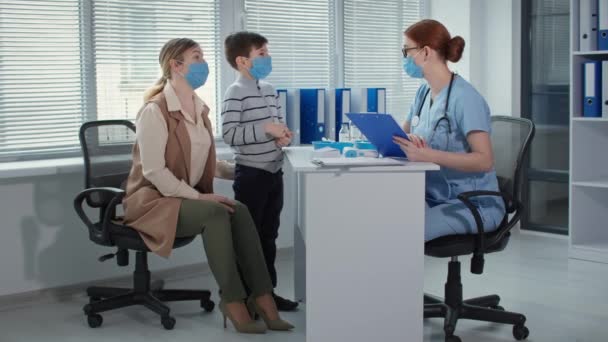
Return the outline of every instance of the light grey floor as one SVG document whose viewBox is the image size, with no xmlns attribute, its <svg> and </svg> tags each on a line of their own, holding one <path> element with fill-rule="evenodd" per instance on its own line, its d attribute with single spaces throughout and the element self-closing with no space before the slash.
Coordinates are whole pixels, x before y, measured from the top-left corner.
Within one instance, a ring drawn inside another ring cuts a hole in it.
<svg viewBox="0 0 608 342">
<path fill-rule="evenodd" d="M 480 276 L 472 275 L 468 272 L 469 258 L 463 259 L 463 280 L 466 298 L 494 293 L 500 294 L 503 299 L 502 305 L 509 310 L 521 312 L 527 315 L 531 335 L 528 341 L 551 342 L 608 342 L 608 265 L 571 260 L 567 259 L 567 240 L 535 235 L 524 234 L 514 238 L 506 252 L 486 257 L 486 272 Z M 94 342 L 123 340 L 131 342 L 174 341 L 205 341 L 222 342 L 253 341 L 304 341 L 304 311 L 282 315 L 298 327 L 293 333 L 271 333 L 261 336 L 238 335 L 230 326 L 227 332 L 222 327 L 221 317 L 217 310 L 211 314 L 201 313 L 194 303 L 172 303 L 171 309 L 178 322 L 174 331 L 165 331 L 161 326 L 157 317 L 146 309 L 135 307 L 104 314 L 104 326 L 98 329 L 89 329 L 80 310 L 86 299 L 79 295 L 57 302 L 45 302 L 35 307 L 30 306 L 0 312 L 0 341 L 43 341 L 47 342 L 86 341 Z M 482 341 L 486 342 L 513 341 L 511 327 L 476 322 L 460 321 L 456 333 L 465 341 Z M 441 294 L 444 285 L 447 260 L 427 259 L 425 286 L 428 293 Z M 280 285 L 279 293 L 292 296 L 292 275 L 291 258 L 287 256 L 279 260 Z M 211 287 L 217 293 L 213 280 L 209 275 L 167 283 L 167 287 L 195 288 L 200 286 Z M 442 324 L 440 320 L 426 320 L 424 327 L 424 341 L 443 341 Z M 390 300 L 390 294 L 375 293 L 371 290 L 364 295 L 377 296 L 380 301 Z M 383 342 L 382 331 L 378 330 L 378 341 Z M 365 308 L 361 308 L 360 314 L 365 315 Z"/>
</svg>

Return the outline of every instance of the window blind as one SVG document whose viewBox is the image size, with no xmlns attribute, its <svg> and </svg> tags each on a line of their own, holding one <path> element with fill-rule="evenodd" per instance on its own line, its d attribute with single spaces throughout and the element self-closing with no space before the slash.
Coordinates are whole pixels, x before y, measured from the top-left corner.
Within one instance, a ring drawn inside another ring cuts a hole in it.
<svg viewBox="0 0 608 342">
<path fill-rule="evenodd" d="M 85 109 L 82 66 L 83 50 L 80 37 L 81 25 L 81 5 L 79 0 L 36 1 L 32 0 L 3 0 L 0 6 L 0 161 L 20 159 L 23 155 L 57 154 L 77 150 L 78 142 L 77 130 L 82 122 Z"/>
<path fill-rule="evenodd" d="M 219 1 L 211 0 L 189 0 L 174 2 L 154 0 L 94 0 L 93 13 L 93 45 L 95 50 L 97 119 L 134 119 L 143 102 L 143 93 L 149 87 L 162 75 L 158 60 L 158 55 L 163 45 L 170 39 L 184 37 L 194 39 L 202 46 L 204 57 L 209 64 L 210 74 L 205 85 L 197 90 L 198 95 L 204 100 L 211 109 L 210 116 L 212 124 L 216 122 L 219 56 L 221 52 L 219 38 Z"/>
<path fill-rule="evenodd" d="M 269 41 L 269 49 L 273 59 L 273 71 L 267 80 L 277 88 L 289 88 L 293 87 L 304 88 L 328 88 L 333 85 L 334 71 L 334 40 L 335 34 L 333 1 L 323 0 L 296 1 L 288 0 L 245 0 L 246 20 L 246 29 L 264 35 Z"/>
<path fill-rule="evenodd" d="M 420 0 L 388 1 L 358 0 L 344 0 L 344 79 L 345 87 L 385 87 L 387 91 L 387 112 L 402 120 L 408 112 L 420 82 L 409 77 L 402 71 L 402 56 L 401 49 L 404 43 L 403 32 L 410 25 L 421 20 L 422 6 Z"/>
</svg>

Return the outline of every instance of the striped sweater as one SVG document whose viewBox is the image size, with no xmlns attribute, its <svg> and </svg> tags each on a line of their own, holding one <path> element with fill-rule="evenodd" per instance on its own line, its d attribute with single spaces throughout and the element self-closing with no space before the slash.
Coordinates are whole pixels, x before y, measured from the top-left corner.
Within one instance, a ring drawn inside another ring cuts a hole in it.
<svg viewBox="0 0 608 342">
<path fill-rule="evenodd" d="M 264 127 L 266 123 L 276 122 L 285 122 L 278 100 L 277 92 L 271 84 L 263 81 L 250 80 L 239 74 L 238 78 L 227 90 L 224 97 L 222 112 L 222 133 L 224 141 L 233 148 L 237 164 L 265 170 L 272 173 L 278 172 L 283 165 L 284 153 L 277 145 L 273 137 L 265 133 Z"/>
</svg>

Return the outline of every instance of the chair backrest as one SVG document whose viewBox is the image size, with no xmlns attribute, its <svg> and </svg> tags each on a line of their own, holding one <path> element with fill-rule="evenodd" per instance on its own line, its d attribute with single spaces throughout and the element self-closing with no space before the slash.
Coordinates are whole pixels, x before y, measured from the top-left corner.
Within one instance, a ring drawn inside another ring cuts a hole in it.
<svg viewBox="0 0 608 342">
<path fill-rule="evenodd" d="M 85 173 L 85 188 L 100 187 L 111 187 L 124 189 L 132 164 L 132 152 L 135 141 L 135 125 L 129 120 L 102 120 L 84 123 L 80 128 L 79 137 L 84 159 Z M 105 207 L 112 198 L 95 193 L 87 198 L 87 204 L 94 208 Z"/>
<path fill-rule="evenodd" d="M 501 192 L 506 192 L 516 201 L 520 202 L 524 158 L 530 147 L 531 142 L 535 133 L 535 127 L 532 121 L 527 119 L 504 116 L 492 116 L 492 132 L 491 137 L 495 160 L 495 168 Z"/>
</svg>

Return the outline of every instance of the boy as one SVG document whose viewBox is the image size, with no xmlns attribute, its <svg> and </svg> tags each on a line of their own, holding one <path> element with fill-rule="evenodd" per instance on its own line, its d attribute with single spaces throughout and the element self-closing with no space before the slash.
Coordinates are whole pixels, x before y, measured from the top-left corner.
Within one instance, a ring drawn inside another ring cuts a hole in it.
<svg viewBox="0 0 608 342">
<path fill-rule="evenodd" d="M 283 190 L 282 167 L 284 155 L 282 148 L 290 143 L 292 134 L 285 124 L 285 120 L 278 102 L 278 96 L 273 86 L 261 80 L 269 75 L 272 69 L 266 38 L 256 33 L 248 32 L 236 32 L 225 39 L 225 51 L 227 59 L 231 66 L 239 72 L 238 78 L 227 90 L 224 97 L 222 113 L 222 132 L 224 141 L 234 149 L 236 158 L 235 178 L 233 187 L 236 199 L 248 207 L 258 231 L 267 267 L 274 287 L 278 284 L 275 266 L 276 252 L 276 241 L 280 224 L 280 215 L 283 205 Z M 299 304 L 273 294 L 278 309 L 282 311 L 294 311 Z"/>
</svg>

